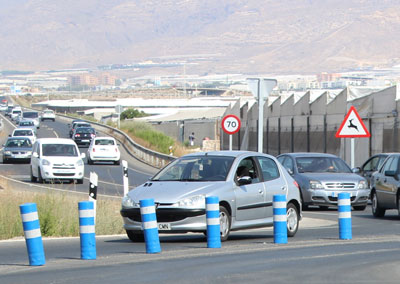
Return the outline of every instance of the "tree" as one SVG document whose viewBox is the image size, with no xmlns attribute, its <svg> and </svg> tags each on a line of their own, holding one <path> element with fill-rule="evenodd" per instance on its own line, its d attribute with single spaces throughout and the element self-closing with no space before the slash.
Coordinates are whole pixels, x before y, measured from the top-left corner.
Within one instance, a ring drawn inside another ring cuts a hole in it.
<svg viewBox="0 0 400 284">
<path fill-rule="evenodd" d="M 121 120 L 128 119 L 130 119 L 138 117 L 143 117 L 148 115 L 142 111 L 141 111 L 134 109 L 128 109 L 124 111 L 123 111 L 120 116 Z"/>
</svg>

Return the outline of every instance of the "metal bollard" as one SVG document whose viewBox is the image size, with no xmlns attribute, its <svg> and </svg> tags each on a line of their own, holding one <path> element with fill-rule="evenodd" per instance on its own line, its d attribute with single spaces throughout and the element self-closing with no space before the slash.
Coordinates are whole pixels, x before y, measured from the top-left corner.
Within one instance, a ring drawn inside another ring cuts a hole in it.
<svg viewBox="0 0 400 284">
<path fill-rule="evenodd" d="M 274 195 L 273 198 L 273 209 L 274 231 L 274 243 L 279 243 L 286 244 L 287 242 L 287 223 L 286 196 L 284 195 Z"/>
<path fill-rule="evenodd" d="M 351 210 L 350 193 L 344 192 L 338 194 L 338 207 L 339 229 L 339 238 L 342 239 L 347 240 L 352 239 L 352 231 Z"/>
<path fill-rule="evenodd" d="M 123 196 L 125 196 L 129 191 L 129 186 L 128 169 L 128 164 L 126 160 L 122 160 L 123 172 Z"/>
<path fill-rule="evenodd" d="M 157 222 L 155 210 L 155 205 L 153 199 L 147 199 L 143 200 L 140 200 L 140 210 L 141 214 L 142 226 L 143 231 L 146 245 L 146 253 L 157 253 L 161 252 L 160 242 L 159 238 Z"/>
<path fill-rule="evenodd" d="M 45 257 L 42 239 L 39 220 L 38 216 L 37 207 L 35 203 L 27 203 L 20 206 L 20 211 L 22 219 L 23 226 L 29 260 L 30 266 L 40 266 L 45 264 Z"/>
<path fill-rule="evenodd" d="M 80 243 L 81 255 L 81 259 L 96 259 L 96 247 L 95 230 L 94 207 L 94 202 L 90 201 L 83 201 L 78 203 L 79 215 Z"/>
<path fill-rule="evenodd" d="M 206 212 L 207 234 L 207 247 L 210 248 L 221 248 L 220 224 L 219 209 L 219 198 L 216 196 L 209 196 L 211 197 L 206 197 Z"/>
</svg>

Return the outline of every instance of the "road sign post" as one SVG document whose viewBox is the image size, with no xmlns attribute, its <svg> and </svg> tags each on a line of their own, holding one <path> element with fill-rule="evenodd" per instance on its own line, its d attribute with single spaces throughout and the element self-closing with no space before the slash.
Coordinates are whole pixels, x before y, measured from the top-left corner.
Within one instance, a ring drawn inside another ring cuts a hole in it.
<svg viewBox="0 0 400 284">
<path fill-rule="evenodd" d="M 351 106 L 335 136 L 337 138 L 351 138 L 351 168 L 354 168 L 355 152 L 355 142 L 354 138 L 362 138 L 371 136 L 369 132 L 358 113 L 354 106 Z"/>
<path fill-rule="evenodd" d="M 258 112 L 258 152 L 263 153 L 263 122 L 264 118 L 263 114 L 264 110 L 264 102 L 268 97 L 273 88 L 277 85 L 277 81 L 275 79 L 255 78 L 247 78 L 248 84 L 250 89 L 253 94 L 258 100 L 258 104 L 259 108 Z"/>
<path fill-rule="evenodd" d="M 239 118 L 237 116 L 233 115 L 226 115 L 222 120 L 221 124 L 222 128 L 225 133 L 229 134 L 229 150 L 232 151 L 232 135 L 236 133 L 240 130 L 241 122 Z"/>
</svg>

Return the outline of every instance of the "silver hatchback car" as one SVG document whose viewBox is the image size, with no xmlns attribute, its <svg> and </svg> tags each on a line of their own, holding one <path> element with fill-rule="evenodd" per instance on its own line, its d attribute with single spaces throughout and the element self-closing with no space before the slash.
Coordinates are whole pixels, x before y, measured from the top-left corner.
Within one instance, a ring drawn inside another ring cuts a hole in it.
<svg viewBox="0 0 400 284">
<path fill-rule="evenodd" d="M 279 194 L 286 195 L 287 203 L 287 220 L 288 236 L 294 236 L 297 232 L 301 215 L 301 206 L 299 189 L 296 182 L 273 156 L 256 152 L 242 151 L 218 151 L 212 152 L 190 154 L 177 159 L 168 165 L 147 182 L 131 191 L 123 198 L 121 212 L 128 237 L 133 241 L 143 241 L 143 236 L 139 204 L 140 200 L 152 198 L 155 202 L 159 233 L 178 233 L 193 232 L 206 233 L 205 196 L 218 196 L 220 204 L 220 218 L 221 238 L 222 242 L 228 238 L 230 231 L 252 228 L 273 226 L 273 196 Z"/>
</svg>

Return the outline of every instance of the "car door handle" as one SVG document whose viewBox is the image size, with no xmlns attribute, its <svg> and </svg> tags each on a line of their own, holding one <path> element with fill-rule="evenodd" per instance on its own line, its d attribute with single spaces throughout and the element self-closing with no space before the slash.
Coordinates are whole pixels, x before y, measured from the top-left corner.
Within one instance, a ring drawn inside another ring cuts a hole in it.
<svg viewBox="0 0 400 284">
<path fill-rule="evenodd" d="M 258 193 L 259 192 L 261 194 L 263 194 L 263 190 L 259 189 Z"/>
<path fill-rule="evenodd" d="M 286 190 L 286 186 L 282 186 L 281 189 L 282 190 Z"/>
</svg>

